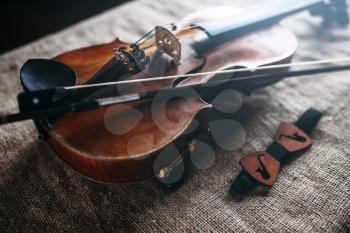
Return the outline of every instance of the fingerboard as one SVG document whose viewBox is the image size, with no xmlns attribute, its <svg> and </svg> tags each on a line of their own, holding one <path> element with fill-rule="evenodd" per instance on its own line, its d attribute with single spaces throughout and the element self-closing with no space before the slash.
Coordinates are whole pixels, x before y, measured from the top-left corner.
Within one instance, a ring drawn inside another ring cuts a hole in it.
<svg viewBox="0 0 350 233">
<path fill-rule="evenodd" d="M 274 3 L 260 7 L 258 7 L 246 13 L 237 15 L 237 17 L 229 17 L 224 19 L 218 20 L 212 20 L 196 23 L 192 25 L 201 29 L 207 33 L 211 40 L 221 37 L 221 41 L 223 39 L 229 40 L 246 32 L 252 31 L 279 21 L 280 20 L 285 17 L 304 10 L 313 6 L 319 4 L 323 2 L 323 0 L 279 0 Z"/>
</svg>

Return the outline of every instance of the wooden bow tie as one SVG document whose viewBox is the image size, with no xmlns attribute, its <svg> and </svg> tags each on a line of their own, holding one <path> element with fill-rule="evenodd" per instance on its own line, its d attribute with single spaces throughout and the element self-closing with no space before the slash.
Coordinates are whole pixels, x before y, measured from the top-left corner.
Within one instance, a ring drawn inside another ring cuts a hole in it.
<svg viewBox="0 0 350 233">
<path fill-rule="evenodd" d="M 303 114 L 295 124 L 287 123 L 281 123 L 274 137 L 274 142 L 270 145 L 266 151 L 261 151 L 250 154 L 244 157 L 239 161 L 243 169 L 232 185 L 231 190 L 236 193 L 242 194 L 253 188 L 258 184 L 270 186 L 276 181 L 278 174 L 280 170 L 281 162 L 284 162 L 287 158 L 292 156 L 296 153 L 307 149 L 312 145 L 312 141 L 308 134 L 312 131 L 321 117 L 321 113 L 312 108 Z"/>
</svg>

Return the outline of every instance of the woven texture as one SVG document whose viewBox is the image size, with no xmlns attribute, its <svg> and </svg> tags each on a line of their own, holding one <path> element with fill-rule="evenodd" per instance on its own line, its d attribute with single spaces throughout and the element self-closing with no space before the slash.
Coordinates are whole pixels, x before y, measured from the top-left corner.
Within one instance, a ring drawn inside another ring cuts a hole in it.
<svg viewBox="0 0 350 233">
<path fill-rule="evenodd" d="M 0 127 L 0 232 L 156 232 L 186 232 L 190 231 L 243 232 L 347 232 L 350 226 L 350 78 L 348 72 L 284 81 L 254 93 L 245 99 L 244 105 L 237 117 L 246 130 L 245 142 L 235 151 L 216 150 L 216 163 L 208 169 L 197 170 L 181 188 L 174 191 L 164 190 L 152 179 L 133 184 L 109 185 L 93 182 L 73 171 L 55 155 L 47 144 L 39 140 L 31 121 Z M 125 41 L 132 41 L 154 26 L 175 21 L 198 8 L 232 2 L 223 0 L 196 0 L 186 1 L 164 0 L 140 0 L 123 5 L 65 30 L 0 56 L 0 111 L 16 111 L 16 95 L 21 89 L 18 77 L 19 68 L 27 59 L 35 57 L 48 58 L 75 48 L 109 41 L 118 36 Z M 280 121 L 293 121 L 304 111 L 312 105 L 325 113 L 313 135 L 314 146 L 302 156 L 285 166 L 274 186 L 265 194 L 258 192 L 238 201 L 228 193 L 229 186 L 240 171 L 239 160 L 244 154 L 267 148 Z M 313 18 L 306 12 L 289 18 L 281 23 L 296 34 L 300 42 L 295 60 L 323 59 L 331 57 L 349 56 L 350 28 L 338 28 L 320 29 L 320 18 Z M 234 1 L 237 6 L 251 5 L 256 1 Z M 228 143 L 236 140 L 233 132 L 225 132 Z"/>
</svg>

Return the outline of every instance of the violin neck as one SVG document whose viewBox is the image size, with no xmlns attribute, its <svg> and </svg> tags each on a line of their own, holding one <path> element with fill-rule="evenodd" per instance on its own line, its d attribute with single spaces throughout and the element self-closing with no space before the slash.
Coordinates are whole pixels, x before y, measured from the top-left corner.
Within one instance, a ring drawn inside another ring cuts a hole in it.
<svg viewBox="0 0 350 233">
<path fill-rule="evenodd" d="M 323 3 L 323 0 L 280 0 L 263 7 L 258 8 L 246 13 L 240 14 L 236 17 L 229 17 L 225 19 L 219 20 L 210 20 L 194 24 L 193 26 L 197 27 L 203 30 L 209 36 L 209 40 L 205 42 L 218 45 L 241 35 L 248 32 L 256 30 L 263 27 L 268 26 L 277 22 L 285 17 L 304 10 L 316 5 Z M 204 47 L 208 48 L 208 44 Z"/>
</svg>

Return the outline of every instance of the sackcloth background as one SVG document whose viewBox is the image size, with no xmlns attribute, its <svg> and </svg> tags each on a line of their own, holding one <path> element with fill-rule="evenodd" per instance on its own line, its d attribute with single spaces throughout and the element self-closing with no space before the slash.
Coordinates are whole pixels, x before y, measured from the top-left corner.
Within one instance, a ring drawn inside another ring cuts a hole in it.
<svg viewBox="0 0 350 233">
<path fill-rule="evenodd" d="M 350 71 L 300 79 L 290 79 L 256 92 L 245 98 L 243 107 L 238 114 L 238 121 L 246 128 L 245 142 L 234 151 L 216 150 L 216 163 L 208 169 L 197 170 L 181 188 L 173 191 L 164 190 L 152 179 L 132 184 L 102 184 L 86 179 L 63 163 L 51 150 L 47 144 L 39 140 L 31 121 L 0 127 L 0 232 L 196 232 L 200 231 L 209 232 L 348 232 L 350 227 Z M 72 49 L 109 41 L 117 37 L 127 41 L 133 41 L 154 26 L 176 21 L 197 9 L 215 5 L 230 4 L 243 7 L 262 2 L 251 0 L 230 1 L 224 0 L 196 0 L 186 1 L 164 0 L 139 0 L 122 5 L 76 25 L 0 56 L 0 108 L 2 112 L 16 110 L 15 96 L 21 89 L 18 77 L 20 67 L 28 58 L 49 58 Z M 279 123 L 283 121 L 294 121 L 303 111 L 312 106 L 324 111 L 324 116 L 312 136 L 314 141 L 313 147 L 303 155 L 285 166 L 275 184 L 266 194 L 254 193 L 242 200 L 233 199 L 227 189 L 240 171 L 239 159 L 247 153 L 266 148 Z M 350 28 L 331 27 L 326 29 L 321 27 L 321 19 L 304 12 L 282 21 L 283 25 L 295 33 L 299 40 L 299 46 L 294 61 L 350 56 Z M 235 140 L 234 134 L 227 133 L 231 141 Z"/>
</svg>

